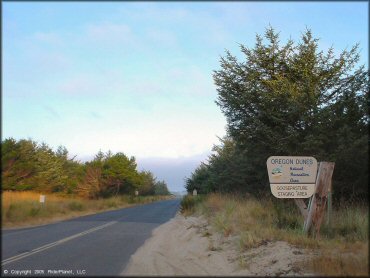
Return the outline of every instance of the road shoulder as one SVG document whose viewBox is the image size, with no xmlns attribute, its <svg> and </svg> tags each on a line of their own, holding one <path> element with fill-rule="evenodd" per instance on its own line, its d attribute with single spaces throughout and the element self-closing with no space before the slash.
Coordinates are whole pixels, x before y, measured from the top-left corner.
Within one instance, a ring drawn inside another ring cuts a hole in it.
<svg viewBox="0 0 370 278">
<path fill-rule="evenodd" d="M 229 276 L 250 276 L 261 275 L 268 276 L 287 275 L 300 276 L 309 274 L 303 272 L 300 266 L 304 265 L 309 256 L 305 250 L 297 248 L 283 241 L 267 242 L 260 246 L 241 252 L 238 246 L 238 237 L 226 237 L 214 232 L 204 217 L 187 217 L 177 214 L 174 218 L 154 230 L 152 236 L 136 252 L 131 258 L 122 275 L 132 276 L 137 275 L 188 275 Z"/>
</svg>

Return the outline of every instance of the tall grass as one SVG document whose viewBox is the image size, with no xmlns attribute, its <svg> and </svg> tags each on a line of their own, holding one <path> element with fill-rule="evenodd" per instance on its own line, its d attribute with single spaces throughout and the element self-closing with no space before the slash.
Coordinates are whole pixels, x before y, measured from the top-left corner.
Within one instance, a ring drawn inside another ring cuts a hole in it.
<svg viewBox="0 0 370 278">
<path fill-rule="evenodd" d="M 77 216 L 108 210 L 130 206 L 134 204 L 142 204 L 164 199 L 168 199 L 168 196 L 118 196 L 105 199 L 89 200 L 71 196 L 58 194 L 46 194 L 45 204 L 39 203 L 40 193 L 32 192 L 33 191 L 13 192 L 6 191 L 2 193 L 2 226 L 6 228 L 48 223 L 52 221 L 65 219 Z"/>
<path fill-rule="evenodd" d="M 326 249 L 321 250 L 320 255 L 312 258 L 312 259 L 309 263 L 309 268 L 313 270 L 316 273 L 327 276 L 338 276 L 338 275 L 350 277 L 359 276 L 369 276 L 369 252 L 367 244 L 359 243 L 354 243 L 354 244 L 342 246 L 338 248 Z"/>
<path fill-rule="evenodd" d="M 334 210 L 331 216 L 330 226 L 325 219 L 320 232 L 321 238 L 319 240 L 308 237 L 303 233 L 303 218 L 293 201 L 266 197 L 259 199 L 251 197 L 247 198 L 235 195 L 210 194 L 199 203 L 192 209 L 193 213 L 205 215 L 214 228 L 225 236 L 234 235 L 239 236 L 239 244 L 241 251 L 249 248 L 256 247 L 269 241 L 283 240 L 300 247 L 321 250 L 338 250 L 332 254 L 339 254 L 344 247 L 355 252 L 359 248 L 351 248 L 354 246 L 368 246 L 368 241 L 369 225 L 368 218 L 369 214 L 367 204 L 342 204 Z M 332 267 L 337 270 L 336 275 L 345 275 L 350 269 L 350 265 L 349 260 L 357 260 L 359 265 L 366 259 L 367 261 L 368 252 L 362 252 L 360 255 L 337 258 L 332 256 Z M 325 261 L 323 261 L 320 268 L 320 259 L 310 265 L 318 273 L 333 273 L 326 271 Z M 364 268 L 358 268 L 361 273 Z M 327 257 L 326 253 L 322 256 Z"/>
<path fill-rule="evenodd" d="M 180 207 L 181 211 L 184 215 L 188 215 L 192 214 L 198 209 L 197 206 L 197 205 L 203 201 L 203 199 L 201 195 L 193 196 L 189 195 L 185 195 L 181 201 L 181 203 Z"/>
</svg>

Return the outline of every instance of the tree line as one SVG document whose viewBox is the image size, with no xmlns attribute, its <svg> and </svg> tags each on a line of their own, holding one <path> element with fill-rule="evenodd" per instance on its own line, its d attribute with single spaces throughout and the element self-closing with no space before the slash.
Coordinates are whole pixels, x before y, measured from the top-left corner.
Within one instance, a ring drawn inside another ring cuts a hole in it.
<svg viewBox="0 0 370 278">
<path fill-rule="evenodd" d="M 279 34 L 270 26 L 263 35 L 256 35 L 255 47 L 249 48 L 240 44 L 242 61 L 228 51 L 220 60 L 221 69 L 214 71 L 213 77 L 218 93 L 217 103 L 227 120 L 227 134 L 218 145 L 213 147 L 213 154 L 194 171 L 186 180 L 186 187 L 189 192 L 196 188 L 201 193 L 216 192 L 248 192 L 254 194 L 270 191 L 266 166 L 266 159 L 272 155 L 313 156 L 319 161 L 335 161 L 333 181 L 333 196 L 337 198 L 348 198 L 353 197 L 366 199 L 368 195 L 368 181 L 369 73 L 359 62 L 360 57 L 358 44 L 337 54 L 331 46 L 327 51 L 320 50 L 318 38 L 314 38 L 310 29 L 303 32 L 299 42 L 288 40 L 284 45 L 280 41 Z"/>
<path fill-rule="evenodd" d="M 106 153 L 99 151 L 95 156 L 93 160 L 83 163 L 72 158 L 69 158 L 68 151 L 65 147 L 59 146 L 55 152 L 45 143 L 40 144 L 30 139 L 24 139 L 16 140 L 12 138 L 7 138 L 1 142 L 2 168 L 2 190 L 35 190 L 45 192 L 63 192 L 69 194 L 77 194 L 83 197 L 90 198 L 110 197 L 111 196 L 125 194 L 134 194 L 138 190 L 140 195 L 166 195 L 170 194 L 167 185 L 164 181 L 158 181 L 151 171 L 138 171 L 135 157 L 127 157 L 124 153 L 120 152 L 113 154 L 110 150 Z"/>
</svg>

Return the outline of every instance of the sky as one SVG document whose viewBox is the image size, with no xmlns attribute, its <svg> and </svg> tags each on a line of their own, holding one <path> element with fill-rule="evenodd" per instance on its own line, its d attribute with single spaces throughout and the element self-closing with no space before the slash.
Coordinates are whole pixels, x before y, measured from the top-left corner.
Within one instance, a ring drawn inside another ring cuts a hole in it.
<svg viewBox="0 0 370 278">
<path fill-rule="evenodd" d="M 319 40 L 320 49 L 326 50 L 332 45 L 337 53 L 360 42 L 361 63 L 368 67 L 368 2 L 75 2 L 2 2 L 2 139 L 12 137 L 16 139 L 29 138 L 38 142 L 44 142 L 55 149 L 61 144 L 67 148 L 71 157 L 76 155 L 79 161 L 91 160 L 99 150 L 125 153 L 136 157 L 139 169 L 151 170 L 160 179 L 166 181 L 171 191 L 184 191 L 184 180 L 209 155 L 214 144 L 219 144 L 219 138 L 225 135 L 226 120 L 216 103 L 217 91 L 212 78 L 213 71 L 220 69 L 220 59 L 227 49 L 242 61 L 239 44 L 253 48 L 256 34 L 262 34 L 269 25 L 279 31 L 282 43 L 291 38 L 296 41 L 308 27 Z"/>
</svg>

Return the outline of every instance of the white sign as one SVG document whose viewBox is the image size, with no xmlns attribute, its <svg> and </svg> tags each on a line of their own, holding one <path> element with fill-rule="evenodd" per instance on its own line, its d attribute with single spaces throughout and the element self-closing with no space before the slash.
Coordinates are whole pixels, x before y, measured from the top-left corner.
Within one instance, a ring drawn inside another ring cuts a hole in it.
<svg viewBox="0 0 370 278">
<path fill-rule="evenodd" d="M 135 196 L 138 196 L 139 193 L 136 189 L 135 194 Z"/>
<path fill-rule="evenodd" d="M 272 156 L 267 159 L 267 167 L 271 191 L 274 196 L 278 198 L 308 198 L 312 196 L 314 192 L 317 172 L 317 160 L 313 157 L 280 156 Z"/>
<path fill-rule="evenodd" d="M 45 203 L 46 196 L 44 195 L 40 195 L 40 203 Z"/>
<path fill-rule="evenodd" d="M 196 196 L 197 194 L 197 190 L 195 188 L 193 191 L 193 196 Z"/>
</svg>

